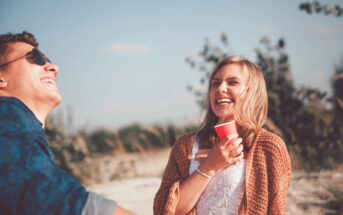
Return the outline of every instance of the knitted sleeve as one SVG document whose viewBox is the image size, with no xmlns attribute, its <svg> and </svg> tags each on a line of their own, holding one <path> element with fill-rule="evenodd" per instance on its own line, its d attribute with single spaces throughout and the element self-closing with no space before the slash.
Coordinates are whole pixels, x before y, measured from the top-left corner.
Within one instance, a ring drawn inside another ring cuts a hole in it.
<svg viewBox="0 0 343 215">
<path fill-rule="evenodd" d="M 256 142 L 251 158 L 253 159 L 248 186 L 249 192 L 247 194 L 250 200 L 249 211 L 254 214 L 285 214 L 287 191 L 290 183 L 291 167 L 290 159 L 284 141 L 279 136 L 267 131 L 263 131 Z"/>
<path fill-rule="evenodd" d="M 281 138 L 275 138 L 273 143 L 269 144 L 272 146 L 271 149 L 272 151 L 267 158 L 269 159 L 268 175 L 269 181 L 268 189 L 269 197 L 269 210 L 268 214 L 285 214 L 286 208 L 286 204 L 287 192 L 290 184 L 291 168 L 291 163 L 287 149 L 285 144 Z"/>
<path fill-rule="evenodd" d="M 160 187 L 154 198 L 154 203 L 153 207 L 154 215 L 160 215 L 175 214 L 175 210 L 178 202 L 179 196 L 179 186 L 182 181 L 188 177 L 189 161 L 188 155 L 190 154 L 190 148 L 192 144 L 193 139 L 191 134 L 187 134 L 179 138 L 176 142 L 171 152 L 162 180 Z"/>
<path fill-rule="evenodd" d="M 245 200 L 243 202 L 240 214 L 268 215 L 281 214 L 285 214 L 287 191 L 290 183 L 291 165 L 290 160 L 285 143 L 280 137 L 263 129 L 258 136 L 256 141 L 249 150 L 246 162 L 246 185 Z"/>
</svg>

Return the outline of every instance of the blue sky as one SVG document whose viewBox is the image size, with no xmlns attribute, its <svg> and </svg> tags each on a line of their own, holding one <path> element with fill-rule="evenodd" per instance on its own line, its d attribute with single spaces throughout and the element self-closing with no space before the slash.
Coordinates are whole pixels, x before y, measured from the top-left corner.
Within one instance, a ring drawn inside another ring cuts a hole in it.
<svg viewBox="0 0 343 215">
<path fill-rule="evenodd" d="M 255 61 L 255 48 L 260 47 L 260 39 L 266 34 L 274 44 L 281 37 L 285 38 L 290 59 L 293 76 L 297 84 L 318 87 L 329 92 L 330 87 L 329 83 L 335 64 L 339 64 L 343 56 L 343 18 L 315 14 L 309 15 L 298 9 L 301 1 L 286 1 L 270 0 L 248 1 L 221 0 L 205 1 L 196 0 L 184 1 L 155 1 L 151 0 L 141 1 L 92 1 L 88 0 L 60 1 L 39 0 L 31 1 L 20 1 L 0 0 L 0 33 L 28 31 L 33 33 L 40 44 L 40 48 L 60 68 L 57 83 L 64 100 L 52 114 L 65 110 L 67 106 L 71 106 L 74 114 L 74 128 L 87 127 L 91 128 L 104 127 L 118 128 L 136 122 L 144 124 L 173 122 L 178 124 L 191 121 L 199 122 L 201 116 L 193 95 L 186 90 L 187 85 L 197 85 L 201 74 L 188 66 L 184 59 L 189 56 L 198 59 L 197 54 L 203 46 L 206 38 L 218 45 L 221 32 L 227 33 L 232 53 L 244 56 Z M 343 7 L 342 1 L 322 1 L 340 4 Z"/>
</svg>

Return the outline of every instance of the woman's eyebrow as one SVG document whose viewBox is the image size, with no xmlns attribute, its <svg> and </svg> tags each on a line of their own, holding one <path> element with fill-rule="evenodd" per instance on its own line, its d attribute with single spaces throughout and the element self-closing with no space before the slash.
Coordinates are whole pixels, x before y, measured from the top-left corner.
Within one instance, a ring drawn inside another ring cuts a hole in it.
<svg viewBox="0 0 343 215">
<path fill-rule="evenodd" d="M 241 80 L 239 77 L 235 76 L 230 76 L 232 77 L 228 77 L 223 80 Z M 216 77 L 211 80 L 214 81 L 222 80 L 222 78 Z"/>
<path fill-rule="evenodd" d="M 226 78 L 226 80 L 241 80 L 239 77 L 233 76 L 231 77 Z"/>
</svg>

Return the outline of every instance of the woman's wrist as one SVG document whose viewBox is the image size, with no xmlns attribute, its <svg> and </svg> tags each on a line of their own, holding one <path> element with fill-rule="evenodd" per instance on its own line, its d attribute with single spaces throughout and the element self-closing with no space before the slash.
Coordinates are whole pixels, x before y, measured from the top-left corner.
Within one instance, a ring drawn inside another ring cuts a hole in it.
<svg viewBox="0 0 343 215">
<path fill-rule="evenodd" d="M 212 176 L 210 176 L 202 171 L 198 168 L 195 170 L 203 176 L 207 178 L 208 179 L 212 179 Z"/>
<path fill-rule="evenodd" d="M 211 168 L 204 163 L 200 165 L 197 169 L 201 171 L 201 172 L 210 177 L 213 177 L 216 173 L 216 171 Z"/>
</svg>

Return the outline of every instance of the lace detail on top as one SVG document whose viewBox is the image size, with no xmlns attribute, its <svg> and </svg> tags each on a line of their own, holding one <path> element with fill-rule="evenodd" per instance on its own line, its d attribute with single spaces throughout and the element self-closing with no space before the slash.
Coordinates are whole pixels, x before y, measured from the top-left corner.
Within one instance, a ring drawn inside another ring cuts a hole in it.
<svg viewBox="0 0 343 215">
<path fill-rule="evenodd" d="M 198 200 L 196 205 L 197 215 L 237 215 L 239 211 L 240 204 L 244 194 L 245 186 L 245 158 L 233 165 L 231 165 L 220 172 L 213 176 L 211 180 L 203 192 Z M 196 169 L 200 163 L 196 160 L 194 160 L 195 155 L 198 150 L 199 146 L 198 141 L 194 137 L 194 144 L 192 150 L 191 159 L 189 171 L 190 176 Z"/>
</svg>

